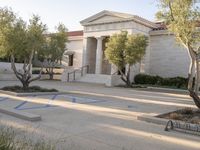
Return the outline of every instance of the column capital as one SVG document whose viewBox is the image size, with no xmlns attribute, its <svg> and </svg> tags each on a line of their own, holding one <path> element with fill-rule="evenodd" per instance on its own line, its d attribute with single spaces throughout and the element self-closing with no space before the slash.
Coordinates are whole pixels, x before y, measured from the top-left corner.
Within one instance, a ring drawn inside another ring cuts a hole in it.
<svg viewBox="0 0 200 150">
<path fill-rule="evenodd" d="M 106 37 L 102 36 L 94 37 L 98 40 L 102 40 Z"/>
</svg>

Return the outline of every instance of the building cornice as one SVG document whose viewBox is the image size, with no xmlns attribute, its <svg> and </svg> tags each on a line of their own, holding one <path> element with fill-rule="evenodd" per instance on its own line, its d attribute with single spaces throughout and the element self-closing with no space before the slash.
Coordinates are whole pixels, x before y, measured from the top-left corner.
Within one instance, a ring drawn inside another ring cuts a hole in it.
<svg viewBox="0 0 200 150">
<path fill-rule="evenodd" d="M 173 33 L 167 30 L 153 30 L 149 32 L 150 36 L 164 35 L 173 35 Z"/>
</svg>

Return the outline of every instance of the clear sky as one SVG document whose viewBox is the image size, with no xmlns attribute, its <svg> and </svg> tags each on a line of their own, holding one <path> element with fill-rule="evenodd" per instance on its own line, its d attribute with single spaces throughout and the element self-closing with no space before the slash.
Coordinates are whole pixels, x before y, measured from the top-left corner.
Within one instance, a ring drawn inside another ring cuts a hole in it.
<svg viewBox="0 0 200 150">
<path fill-rule="evenodd" d="M 82 27 L 79 22 L 82 20 L 103 10 L 109 10 L 116 11 L 133 14 L 143 17 L 152 21 L 155 20 L 154 15 L 157 11 L 156 0 L 0 0 L 0 7 L 6 7 L 4 6 L 10 7 L 21 16 L 24 20 L 28 21 L 28 20 L 32 14 L 37 14 L 41 17 L 42 21 L 46 24 L 51 32 L 54 31 L 54 27 L 60 22 L 66 25 L 66 26 L 70 31 L 75 30 L 82 30 Z"/>
</svg>

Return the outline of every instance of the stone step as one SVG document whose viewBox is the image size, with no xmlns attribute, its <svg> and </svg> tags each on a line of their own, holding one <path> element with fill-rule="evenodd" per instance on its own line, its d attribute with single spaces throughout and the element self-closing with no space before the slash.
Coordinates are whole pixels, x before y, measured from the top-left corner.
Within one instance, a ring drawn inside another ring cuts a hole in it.
<svg viewBox="0 0 200 150">
<path fill-rule="evenodd" d="M 92 83 L 96 83 L 101 84 L 110 85 L 111 77 L 111 75 L 107 75 L 97 74 L 87 74 L 82 77 L 78 79 L 76 79 L 77 82 L 81 82 Z"/>
</svg>

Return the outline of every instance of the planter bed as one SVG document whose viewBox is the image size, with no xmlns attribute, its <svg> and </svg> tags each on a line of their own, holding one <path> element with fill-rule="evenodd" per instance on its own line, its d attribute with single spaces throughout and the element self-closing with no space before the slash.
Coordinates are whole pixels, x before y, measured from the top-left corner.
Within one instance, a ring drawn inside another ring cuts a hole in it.
<svg viewBox="0 0 200 150">
<path fill-rule="evenodd" d="M 47 95 L 62 94 L 65 92 L 60 92 L 55 89 L 47 89 L 36 86 L 30 87 L 29 90 L 24 91 L 22 88 L 23 87 L 17 86 L 8 86 L 10 87 L 5 87 L 1 89 L 0 88 L 0 93 L 11 95 L 16 96 L 24 96 L 39 95 Z"/>
</svg>

